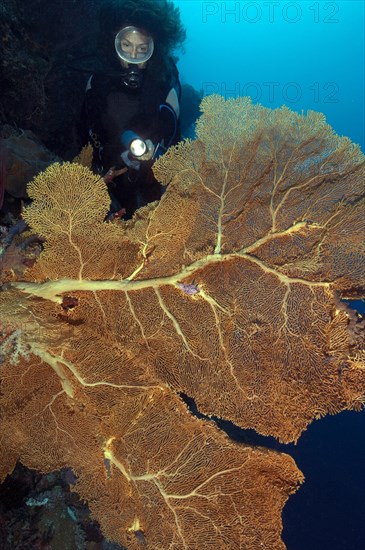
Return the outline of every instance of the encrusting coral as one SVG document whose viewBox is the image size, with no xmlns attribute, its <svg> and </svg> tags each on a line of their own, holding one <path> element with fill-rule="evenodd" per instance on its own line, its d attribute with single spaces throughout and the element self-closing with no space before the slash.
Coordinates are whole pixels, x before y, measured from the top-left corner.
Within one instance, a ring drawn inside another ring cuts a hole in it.
<svg viewBox="0 0 365 550">
<path fill-rule="evenodd" d="M 365 378 L 363 324 L 339 299 L 358 296 L 365 288 L 364 201 L 364 156 L 348 139 L 338 137 L 318 112 L 299 115 L 284 107 L 273 111 L 251 103 L 248 98 L 226 101 L 217 95 L 204 98 L 195 142 L 187 141 L 170 149 L 155 165 L 155 175 L 167 188 L 161 200 L 138 211 L 130 222 L 103 222 L 109 201 L 103 182 L 79 164 L 52 165 L 28 186 L 33 202 L 24 214 L 33 231 L 45 239 L 45 248 L 36 264 L 5 287 L 0 296 L 2 315 L 1 476 L 11 472 L 17 459 L 41 472 L 71 466 L 77 477 L 75 489 L 86 501 L 108 537 L 132 549 L 143 543 L 156 550 L 217 548 L 284 549 L 280 536 L 282 506 L 304 478 L 288 455 L 234 443 L 212 423 L 193 417 L 179 397 L 180 392 L 193 398 L 202 414 L 219 416 L 285 442 L 295 441 L 314 418 L 346 409 L 360 409 L 364 406 Z"/>
</svg>

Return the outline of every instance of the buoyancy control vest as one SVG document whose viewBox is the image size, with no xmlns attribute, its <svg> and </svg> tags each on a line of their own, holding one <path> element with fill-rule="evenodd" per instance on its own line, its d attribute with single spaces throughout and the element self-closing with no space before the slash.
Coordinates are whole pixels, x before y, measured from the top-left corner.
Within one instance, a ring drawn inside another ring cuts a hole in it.
<svg viewBox="0 0 365 550">
<path fill-rule="evenodd" d="M 143 139 L 149 139 L 156 145 L 162 142 L 166 148 L 178 142 L 180 138 L 180 130 L 178 114 L 171 106 L 166 104 L 166 99 L 173 87 L 179 100 L 181 92 L 177 68 L 171 59 L 169 66 L 169 76 L 160 81 L 149 69 L 148 64 L 144 71 L 142 87 L 135 89 L 130 89 L 124 85 L 123 79 L 114 74 L 110 75 L 99 72 L 94 73 L 89 79 L 86 90 L 82 118 L 84 141 L 91 141 L 94 148 L 94 165 L 100 173 L 107 171 L 110 167 L 120 165 L 123 148 L 121 142 L 121 136 L 125 130 L 132 130 Z"/>
</svg>

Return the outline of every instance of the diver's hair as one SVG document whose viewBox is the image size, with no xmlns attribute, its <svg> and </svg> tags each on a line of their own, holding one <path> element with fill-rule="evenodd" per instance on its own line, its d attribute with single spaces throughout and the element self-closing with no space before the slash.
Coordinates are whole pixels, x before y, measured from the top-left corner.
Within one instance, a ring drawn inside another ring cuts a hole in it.
<svg viewBox="0 0 365 550">
<path fill-rule="evenodd" d="M 117 32 L 124 26 L 128 25 L 135 26 L 151 34 L 155 42 L 155 51 L 153 57 L 161 58 L 171 55 L 174 49 L 181 47 L 186 37 L 186 31 L 182 24 L 180 17 L 180 9 L 174 6 L 173 2 L 166 0 L 108 0 L 103 3 L 99 13 L 99 47 L 104 57 L 112 55 L 115 56 L 114 41 Z"/>
</svg>

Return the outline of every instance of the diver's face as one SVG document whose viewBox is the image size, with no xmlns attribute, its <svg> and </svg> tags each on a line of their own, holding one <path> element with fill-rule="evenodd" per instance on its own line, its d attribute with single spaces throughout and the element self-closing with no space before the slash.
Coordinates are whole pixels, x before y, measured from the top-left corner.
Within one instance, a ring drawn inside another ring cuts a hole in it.
<svg viewBox="0 0 365 550">
<path fill-rule="evenodd" d="M 121 60 L 122 66 L 127 67 L 130 65 L 138 65 L 139 68 L 144 68 L 146 63 L 152 55 L 154 50 L 154 42 L 152 36 L 143 30 L 133 26 L 123 27 L 115 36 L 115 49 L 118 56 Z"/>
<path fill-rule="evenodd" d="M 126 56 L 134 60 L 138 60 L 139 57 L 143 58 L 146 54 L 148 50 L 149 42 L 149 38 L 144 34 L 140 32 L 128 32 L 121 40 L 121 49 Z"/>
</svg>

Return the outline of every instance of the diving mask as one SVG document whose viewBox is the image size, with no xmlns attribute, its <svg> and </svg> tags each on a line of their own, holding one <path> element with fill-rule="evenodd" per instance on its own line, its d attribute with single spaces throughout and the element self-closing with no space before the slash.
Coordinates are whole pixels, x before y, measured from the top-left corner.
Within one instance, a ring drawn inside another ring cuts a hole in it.
<svg viewBox="0 0 365 550">
<path fill-rule="evenodd" d="M 127 26 L 120 30 L 115 37 L 115 48 L 117 53 L 121 60 L 122 60 L 129 64 L 140 64 L 149 60 L 153 53 L 154 49 L 154 42 L 151 36 L 139 29 L 133 26 Z"/>
</svg>

